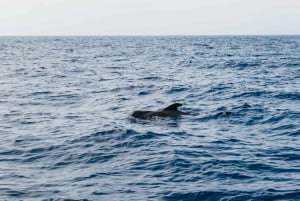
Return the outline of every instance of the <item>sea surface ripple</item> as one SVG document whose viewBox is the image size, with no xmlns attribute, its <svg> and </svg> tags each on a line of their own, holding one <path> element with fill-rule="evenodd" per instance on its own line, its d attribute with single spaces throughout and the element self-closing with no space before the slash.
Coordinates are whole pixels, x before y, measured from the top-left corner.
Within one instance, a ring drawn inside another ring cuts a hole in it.
<svg viewBox="0 0 300 201">
<path fill-rule="evenodd" d="M 300 36 L 196 36 L 150 37 L 0 37 L 0 200 L 108 200 L 112 201 L 127 200 L 164 200 L 168 201 L 191 200 L 300 200 Z M 160 109 L 174 102 L 183 103 L 181 110 L 195 115 L 175 119 L 139 120 L 130 117 L 131 112 L 138 109 L 153 110 Z"/>
</svg>

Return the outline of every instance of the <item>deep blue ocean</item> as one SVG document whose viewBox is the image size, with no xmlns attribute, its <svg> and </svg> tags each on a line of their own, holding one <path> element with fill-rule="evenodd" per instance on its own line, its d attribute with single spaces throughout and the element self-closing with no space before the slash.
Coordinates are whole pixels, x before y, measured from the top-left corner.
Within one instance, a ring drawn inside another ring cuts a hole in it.
<svg viewBox="0 0 300 201">
<path fill-rule="evenodd" d="M 36 200 L 69 201 L 73 200 L 138 201 L 243 200 L 300 200 L 300 36 L 178 36 L 117 37 L 0 37 L 0 200 Z M 178 118 L 160 118 L 153 120 L 139 120 L 129 116 L 133 110 L 158 110 L 176 102 L 184 104 L 179 110 L 195 114 Z M 215 115 L 227 111 L 228 115 Z"/>
</svg>

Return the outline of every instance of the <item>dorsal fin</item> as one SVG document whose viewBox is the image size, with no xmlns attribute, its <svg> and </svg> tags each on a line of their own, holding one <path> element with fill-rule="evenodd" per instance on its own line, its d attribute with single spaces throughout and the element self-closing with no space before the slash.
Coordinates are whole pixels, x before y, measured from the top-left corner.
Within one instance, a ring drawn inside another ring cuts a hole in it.
<svg viewBox="0 0 300 201">
<path fill-rule="evenodd" d="M 175 103 L 171 105 L 170 105 L 163 109 L 163 112 L 165 110 L 169 110 L 178 111 L 177 108 L 183 105 L 180 103 Z"/>
</svg>

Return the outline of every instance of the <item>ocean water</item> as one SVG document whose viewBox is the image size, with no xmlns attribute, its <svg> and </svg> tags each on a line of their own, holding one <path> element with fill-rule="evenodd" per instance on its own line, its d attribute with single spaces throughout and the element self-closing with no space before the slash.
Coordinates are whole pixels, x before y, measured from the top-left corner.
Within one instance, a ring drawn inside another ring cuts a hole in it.
<svg viewBox="0 0 300 201">
<path fill-rule="evenodd" d="M 300 36 L 198 36 L 158 37 L 0 37 L 0 200 L 108 200 L 112 201 L 131 200 L 160 200 L 164 201 L 199 200 L 300 200 Z M 140 120 L 130 117 L 131 112 L 138 109 L 155 110 L 163 108 L 174 102 L 183 103 L 181 110 L 195 115 L 178 118 L 165 118 L 153 120 Z M 220 112 L 229 112 L 228 115 L 215 115 Z"/>
</svg>

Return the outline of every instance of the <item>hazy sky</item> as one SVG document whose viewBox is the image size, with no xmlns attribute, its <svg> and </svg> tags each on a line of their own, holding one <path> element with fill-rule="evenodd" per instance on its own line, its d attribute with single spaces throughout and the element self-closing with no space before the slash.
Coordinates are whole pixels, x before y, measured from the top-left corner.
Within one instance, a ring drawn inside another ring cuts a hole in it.
<svg viewBox="0 0 300 201">
<path fill-rule="evenodd" d="M 219 35 L 228 34 L 300 34 L 300 0 L 0 0 L 0 35 L 208 35 L 215 34 Z"/>
</svg>

